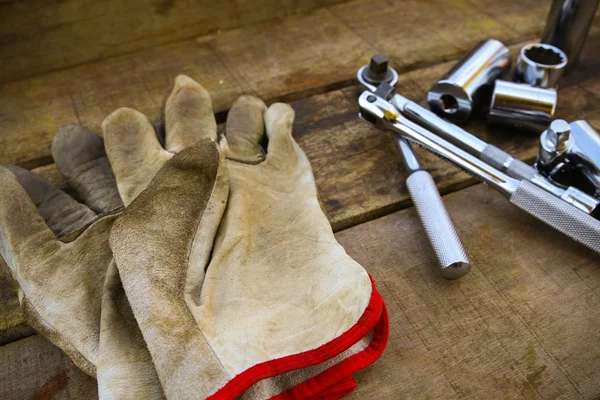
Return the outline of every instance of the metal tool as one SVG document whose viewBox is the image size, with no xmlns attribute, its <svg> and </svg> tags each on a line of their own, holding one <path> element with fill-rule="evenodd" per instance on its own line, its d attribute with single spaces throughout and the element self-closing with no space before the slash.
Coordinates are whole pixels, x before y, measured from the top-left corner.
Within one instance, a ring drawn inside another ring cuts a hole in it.
<svg viewBox="0 0 600 400">
<path fill-rule="evenodd" d="M 369 65 L 366 65 L 360 68 L 357 73 L 357 78 L 363 91 L 364 90 L 369 90 L 374 92 L 381 83 L 388 83 L 391 87 L 395 86 L 398 81 L 398 74 L 394 69 L 389 67 L 389 63 L 387 57 L 378 53 L 372 57 Z"/>
<path fill-rule="evenodd" d="M 556 183 L 566 186 L 571 185 L 600 198 L 600 134 L 586 121 L 577 121 L 570 124 L 563 120 L 555 120 L 546 131 L 541 134 L 540 141 L 540 148 L 536 166 L 540 172 Z"/>
<path fill-rule="evenodd" d="M 490 124 L 505 125 L 520 130 L 525 130 L 534 132 L 538 134 L 548 128 L 555 111 L 557 103 L 557 94 L 556 90 L 539 88 L 524 84 L 510 82 L 501 80 L 496 80 L 487 119 Z"/>
<path fill-rule="evenodd" d="M 429 110 L 406 98 L 396 93 L 390 100 L 402 115 L 418 125 L 448 141 L 496 169 L 514 178 L 521 180 L 528 180 L 537 186 L 588 214 L 595 215 L 600 213 L 600 200 L 573 187 L 565 188 L 554 184 L 537 172 L 535 168 L 519 160 L 497 147 L 487 143 L 454 124 L 439 117 Z"/>
<path fill-rule="evenodd" d="M 552 45 L 536 43 L 532 43 L 524 46 L 521 50 L 516 64 L 513 81 L 523 83 L 542 88 L 552 88 L 556 87 L 558 81 L 562 76 L 568 61 L 566 54 L 558 48 Z"/>
<path fill-rule="evenodd" d="M 474 48 L 461 60 L 429 90 L 427 100 L 432 111 L 439 115 L 457 122 L 463 122 L 469 119 L 475 109 L 488 104 L 492 89 L 491 84 L 505 71 L 510 67 L 510 58 L 509 49 L 497 40 L 490 39 L 481 42 Z"/>
<path fill-rule="evenodd" d="M 403 137 L 395 135 L 394 139 L 397 147 L 402 156 L 406 168 L 409 173 L 406 183 L 409 193 L 439 264 L 442 276 L 447 279 L 457 279 L 469 273 L 471 268 L 469 259 L 459 238 L 452 221 L 445 207 L 432 177 L 428 172 L 421 168 L 420 164 L 409 142 Z"/>
<path fill-rule="evenodd" d="M 395 143 L 409 174 L 406 183 L 410 195 L 440 267 L 441 275 L 447 279 L 458 279 L 470 272 L 470 261 L 458 236 L 450 217 L 445 208 L 432 176 L 422 168 L 410 144 L 403 137 L 395 136 Z M 387 59 L 381 55 L 376 55 L 371 60 L 370 64 L 359 69 L 357 76 L 362 88 L 372 92 L 376 95 L 388 99 L 394 95 L 394 86 L 399 78 L 396 71 L 388 65 Z M 369 72 L 375 69 L 374 64 L 382 67 L 377 71 L 381 81 L 367 80 Z"/>
<path fill-rule="evenodd" d="M 599 0 L 554 0 L 551 7 L 542 37 L 541 42 L 555 46 L 564 51 L 570 61 L 566 68 L 566 73 L 570 72 L 577 62 L 592 24 L 598 6 Z"/>
<path fill-rule="evenodd" d="M 556 197 L 529 181 L 516 179 L 491 166 L 433 133 L 409 120 L 401 114 L 396 107 L 384 99 L 370 92 L 366 91 L 359 96 L 360 117 L 380 129 L 387 130 L 404 137 L 420 145 L 426 149 L 456 165 L 503 194 L 516 206 L 543 222 L 600 254 L 600 222 L 572 205 Z"/>
</svg>

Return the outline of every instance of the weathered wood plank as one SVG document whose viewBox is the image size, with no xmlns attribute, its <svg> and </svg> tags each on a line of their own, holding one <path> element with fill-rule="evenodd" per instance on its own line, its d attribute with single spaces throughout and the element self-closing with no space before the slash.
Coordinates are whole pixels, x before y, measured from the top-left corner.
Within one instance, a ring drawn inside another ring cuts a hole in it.
<svg viewBox="0 0 600 400">
<path fill-rule="evenodd" d="M 600 397 L 600 335 L 600 298 L 597 290 L 600 283 L 600 257 L 535 220 L 509 204 L 503 196 L 482 184 L 444 196 L 444 201 L 473 263 L 472 273 L 457 281 L 446 281 L 441 277 L 416 213 L 413 208 L 339 232 L 336 236 L 345 249 L 372 274 L 389 308 L 391 324 L 390 342 L 381 359 L 368 369 L 355 375 L 359 385 L 352 398 L 396 399 L 401 398 L 426 398 L 463 399 L 544 398 L 595 399 Z"/>
<path fill-rule="evenodd" d="M 26 339 L 0 347 L 0 364 L 2 368 L 0 375 L 0 398 L 8 400 L 27 399 L 53 400 L 64 399 L 97 399 L 97 388 L 96 381 L 77 368 L 63 352 L 42 337 L 37 335 Z"/>
<path fill-rule="evenodd" d="M 337 3 L 343 0 L 288 0 L 275 2 L 267 0 L 239 1 L 227 0 L 216 3 L 210 0 L 189 1 L 181 0 L 154 0 L 150 2 L 139 0 L 112 0 L 100 2 L 92 0 L 71 0 L 63 1 L 30 0 L 26 1 L 0 2 L 0 63 L 3 67 L 0 76 L 0 82 L 12 80 L 122 54 L 150 47 L 279 17 L 294 13 L 306 12 L 315 8 Z"/>
<path fill-rule="evenodd" d="M 395 66 L 403 70 L 459 57 L 480 39 L 491 37 L 506 41 L 516 41 L 520 36 L 480 11 L 478 7 L 462 2 L 459 8 L 445 1 L 426 2 L 408 1 L 399 6 L 389 6 L 378 0 L 367 0 L 317 10 L 303 16 L 291 16 L 166 45 L 5 84 L 0 87 L 0 163 L 15 163 L 31 168 L 49 163 L 49 145 L 54 134 L 61 125 L 79 120 L 97 131 L 104 117 L 117 107 L 128 106 L 139 108 L 155 121 L 160 116 L 160 103 L 177 73 L 187 73 L 210 89 L 217 112 L 226 110 L 237 96 L 243 92 L 257 95 L 268 101 L 280 99 L 287 101 L 345 86 L 354 80 L 356 69 L 366 62 L 373 53 L 382 51 L 389 55 Z M 365 18 L 378 10 L 389 11 L 385 26 L 377 19 Z M 461 28 L 441 30 L 446 22 L 434 22 L 448 13 L 454 24 Z M 510 16 L 526 13 L 523 2 L 514 1 Z M 387 31 L 393 40 L 385 41 Z"/>
<path fill-rule="evenodd" d="M 544 3 L 542 7 L 531 7 L 532 0 L 525 2 L 503 2 L 504 6 L 494 4 L 495 7 L 483 8 L 480 1 L 456 1 L 450 2 L 441 0 L 425 1 L 412 0 L 399 2 L 391 2 L 384 0 L 362 0 L 330 7 L 332 12 L 368 43 L 388 56 L 394 65 L 403 71 L 445 60 L 457 59 L 481 40 L 495 38 L 506 43 L 510 43 L 536 37 L 544 26 L 536 22 L 526 25 L 527 29 L 516 30 L 513 24 L 507 25 L 504 20 L 527 14 L 530 20 L 545 19 L 548 5 Z M 493 13 L 496 6 L 504 12 Z"/>
<path fill-rule="evenodd" d="M 181 73 L 186 73 L 203 84 L 210 92 L 219 94 L 213 96 L 214 106 L 218 111 L 230 106 L 230 100 L 242 94 L 240 87 L 205 43 L 194 42 L 162 46 L 136 55 L 113 58 L 102 63 L 100 68 L 95 64 L 89 64 L 64 72 L 58 72 L 27 80 L 7 83 L 0 87 L 0 163 L 14 163 L 31 168 L 51 162 L 50 145 L 53 137 L 60 126 L 78 121 L 99 133 L 102 120 L 110 113 L 120 107 L 133 107 L 147 114 L 155 123 L 159 119 L 162 102 L 172 84 L 174 77 Z"/>
</svg>

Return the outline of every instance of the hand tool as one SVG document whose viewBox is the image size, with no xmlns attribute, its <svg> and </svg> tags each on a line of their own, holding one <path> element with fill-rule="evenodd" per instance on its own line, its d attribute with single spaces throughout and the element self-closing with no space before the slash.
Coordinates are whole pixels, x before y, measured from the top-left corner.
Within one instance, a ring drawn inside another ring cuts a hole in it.
<svg viewBox="0 0 600 400">
<path fill-rule="evenodd" d="M 555 120 L 546 131 L 541 134 L 539 154 L 536 164 L 538 170 L 552 181 L 562 185 L 571 185 L 600 198 L 600 134 L 586 121 L 580 120 L 569 124 L 563 120 Z"/>
<path fill-rule="evenodd" d="M 490 124 L 505 125 L 515 129 L 531 131 L 539 134 L 545 130 L 549 126 L 557 105 L 557 90 L 534 87 L 526 84 L 510 82 L 498 79 L 495 83 L 487 119 Z"/>
<path fill-rule="evenodd" d="M 377 54 L 372 57 L 369 65 L 366 65 L 360 68 L 357 73 L 357 78 L 362 89 L 363 90 L 369 90 L 374 92 L 380 84 L 385 82 L 394 87 L 398 81 L 398 73 L 393 68 L 389 67 L 389 63 L 387 58 L 385 55 Z"/>
<path fill-rule="evenodd" d="M 403 138 L 395 135 L 394 140 L 409 175 L 406 181 L 407 188 L 425 231 L 429 242 L 435 254 L 442 276 L 447 279 L 458 279 L 470 272 L 470 261 L 460 240 L 431 175 L 422 168 L 410 144 Z M 384 56 L 376 55 L 371 60 L 371 64 L 358 69 L 357 76 L 361 87 L 387 99 L 394 95 L 394 85 L 397 81 L 398 74 L 394 69 L 388 66 L 387 60 Z M 382 79 L 376 86 L 373 82 L 363 82 L 366 68 L 372 69 L 375 58 L 381 62 L 385 61 L 385 70 L 381 69 L 378 73 L 380 77 L 388 77 L 387 81 Z"/>
<path fill-rule="evenodd" d="M 424 128 L 405 118 L 394 105 L 373 93 L 366 91 L 359 96 L 360 117 L 370 123 L 383 130 L 387 130 L 411 140 L 444 159 L 449 161 L 500 192 L 506 196 L 512 204 L 564 234 L 595 251 L 600 254 L 600 222 L 571 204 L 554 196 L 528 180 L 519 180 L 511 177 Z"/>
<path fill-rule="evenodd" d="M 394 140 L 399 151 L 402 155 L 405 167 L 410 174 L 406 180 L 407 188 L 438 262 L 442 276 L 447 279 L 458 279 L 470 272 L 470 261 L 460 240 L 431 175 L 422 168 L 409 142 L 403 137 L 395 135 Z"/>
<path fill-rule="evenodd" d="M 487 105 L 491 94 L 491 84 L 505 71 L 510 67 L 510 56 L 508 48 L 498 41 L 491 39 L 481 42 L 462 59 L 429 90 L 427 99 L 432 111 L 439 115 L 457 122 L 463 122 L 469 119 L 475 109 L 483 105 Z"/>
<path fill-rule="evenodd" d="M 555 196 L 578 208 L 588 214 L 595 215 L 600 212 L 600 201 L 576 188 L 572 187 L 562 188 L 552 183 L 545 177 L 537 173 L 536 169 L 513 157 L 499 148 L 487 143 L 454 124 L 439 117 L 432 112 L 412 101 L 396 93 L 391 100 L 402 115 L 418 125 L 432 132 L 478 158 L 485 163 L 505 173 L 511 177 L 521 180 L 525 179 L 545 190 Z"/>
<path fill-rule="evenodd" d="M 553 0 L 541 41 L 542 43 L 546 43 L 557 47 L 564 51 L 569 59 L 569 63 L 566 68 L 566 73 L 570 72 L 577 62 L 581 51 L 587 37 L 595 15 L 599 0 Z"/>
<path fill-rule="evenodd" d="M 513 81 L 524 83 L 534 86 L 544 88 L 552 88 L 556 87 L 558 81 L 563 74 L 568 61 L 566 54 L 561 50 L 556 47 L 546 44 L 532 43 L 524 46 L 521 50 L 516 64 Z"/>
</svg>

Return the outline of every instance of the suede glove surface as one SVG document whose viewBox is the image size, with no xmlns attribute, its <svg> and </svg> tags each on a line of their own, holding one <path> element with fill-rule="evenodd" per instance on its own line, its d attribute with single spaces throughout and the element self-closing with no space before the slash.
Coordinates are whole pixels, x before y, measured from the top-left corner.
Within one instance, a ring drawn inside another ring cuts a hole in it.
<svg viewBox="0 0 600 400">
<path fill-rule="evenodd" d="M 148 119 L 142 113 L 127 108 L 114 111 L 103 123 L 105 153 L 99 136 L 76 126 L 66 129 L 77 133 L 58 135 L 52 149 L 57 165 L 85 206 L 25 170 L 0 171 L 0 185 L 11 195 L 0 204 L 0 222 L 3 226 L 0 248 L 24 294 L 23 303 L 31 323 L 71 356 L 87 373 L 97 374 L 101 398 L 163 398 L 163 393 L 169 398 L 271 398 L 340 398 L 356 386 L 350 374 L 374 361 L 383 349 L 388 332 L 384 307 L 366 272 L 336 242 L 330 226 L 319 205 L 309 161 L 290 135 L 294 111 L 282 103 L 267 108 L 261 100 L 246 95 L 237 100 L 229 113 L 225 135 L 216 147 L 216 127 L 209 94 L 192 79 L 179 75 L 164 108 L 164 147 Z M 266 128 L 269 143 L 266 153 L 261 145 Z M 8 212 L 19 203 L 25 208 L 15 213 Z M 127 207 L 121 216 L 121 201 Z"/>
<path fill-rule="evenodd" d="M 332 368 L 339 373 L 328 383 L 335 394 L 347 393 L 349 376 L 342 374 L 336 364 L 349 360 L 354 367 L 372 362 L 376 356 L 360 364 L 354 356 L 365 352 L 372 342 L 377 323 L 385 320 L 383 304 L 364 268 L 349 257 L 335 239 L 330 224 L 320 208 L 310 162 L 291 136 L 294 113 L 288 105 L 277 103 L 267 108 L 261 100 L 244 95 L 231 107 L 221 145 L 228 158 L 225 171 L 218 171 L 212 192 L 199 192 L 190 181 L 195 161 L 181 153 L 162 169 L 126 210 L 111 231 L 110 242 L 123 283 L 167 398 L 233 398 L 243 394 L 247 398 L 286 397 L 295 386 L 309 380 L 313 382 Z M 151 125 L 133 122 L 114 125 L 123 132 L 150 132 Z M 120 192 L 140 193 L 136 186 L 119 186 Z M 260 144 L 266 128 L 269 143 L 265 154 Z M 378 330 L 379 355 L 382 341 L 386 328 Z M 229 195 L 226 199 L 225 178 L 229 174 Z M 198 202 L 206 203 L 207 207 L 197 207 Z M 212 115 L 212 110 L 200 114 Z"/>
<path fill-rule="evenodd" d="M 101 137 L 81 126 L 71 125 L 62 128 L 53 140 L 52 153 L 57 167 L 84 204 L 78 202 L 40 177 L 19 167 L 9 166 L 0 169 L 0 185 L 4 195 L 0 202 L 0 249 L 19 287 L 21 302 L 29 323 L 67 353 L 80 368 L 98 379 L 100 398 L 163 398 L 163 393 L 148 351 L 124 293 L 108 242 L 108 234 L 123 206 L 117 185 L 123 189 L 123 203 L 128 204 L 139 192 L 126 191 L 132 185 L 141 191 L 159 169 L 178 151 L 198 143 L 190 152 L 200 154 L 199 167 L 203 166 L 205 153 L 218 154 L 214 139 L 202 136 L 202 116 L 172 112 L 187 100 L 188 88 L 183 88 L 190 78 L 181 77 L 176 80 L 174 88 L 165 105 L 165 124 L 173 129 L 166 131 L 167 150 L 160 147 L 144 158 L 152 165 L 137 165 L 138 161 L 134 156 L 159 140 L 152 129 L 153 137 L 142 140 L 134 134 L 111 135 L 111 124 L 118 124 L 120 119 L 145 118 L 132 109 L 118 109 L 105 124 L 109 139 L 106 144 Z M 135 173 L 115 179 L 113 169 L 119 172 L 135 170 Z M 208 98 L 206 91 L 194 82 L 193 90 L 202 92 Z M 197 168 L 197 174 L 210 173 L 210 169 Z M 115 162 L 110 165 L 104 146 Z M 214 166 L 219 160 L 209 159 Z"/>
</svg>

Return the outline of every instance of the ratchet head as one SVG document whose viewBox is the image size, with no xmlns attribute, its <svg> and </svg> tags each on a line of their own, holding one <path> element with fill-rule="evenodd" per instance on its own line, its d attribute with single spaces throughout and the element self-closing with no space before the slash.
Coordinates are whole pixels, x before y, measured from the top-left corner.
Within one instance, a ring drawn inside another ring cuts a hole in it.
<svg viewBox="0 0 600 400">
<path fill-rule="evenodd" d="M 385 130 L 390 129 L 389 122 L 396 122 L 400 114 L 398 110 L 390 103 L 376 95 L 368 91 L 364 91 L 359 98 L 359 106 L 360 108 L 359 117 L 364 120 L 370 123 L 379 129 Z"/>
<path fill-rule="evenodd" d="M 554 120 L 547 130 L 543 132 L 540 138 L 540 147 L 536 166 L 540 172 L 552 181 L 563 186 L 573 186 L 600 199 L 600 136 L 590 124 L 585 121 L 579 121 L 569 124 L 563 120 Z"/>
</svg>

